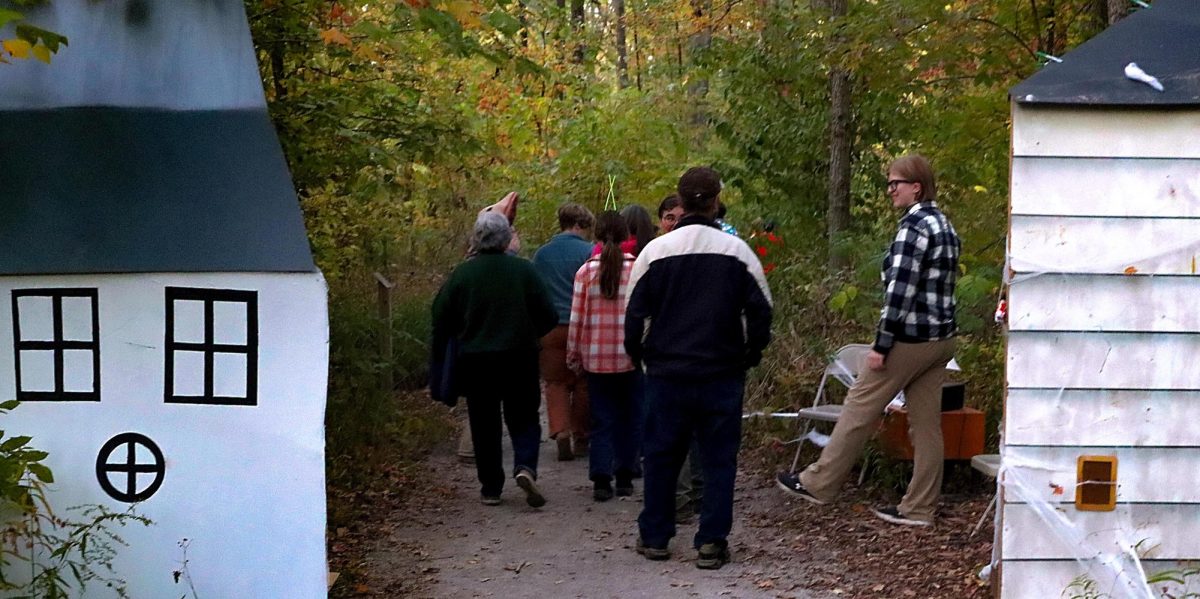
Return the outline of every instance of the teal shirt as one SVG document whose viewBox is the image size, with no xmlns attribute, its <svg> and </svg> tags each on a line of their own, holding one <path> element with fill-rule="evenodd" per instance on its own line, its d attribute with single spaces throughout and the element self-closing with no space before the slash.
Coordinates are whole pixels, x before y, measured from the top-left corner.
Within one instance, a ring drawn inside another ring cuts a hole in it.
<svg viewBox="0 0 1200 599">
<path fill-rule="evenodd" d="M 558 324 L 565 325 L 569 323 L 574 280 L 575 275 L 579 269 L 592 255 L 593 244 L 576 234 L 564 232 L 556 235 L 537 251 L 533 258 L 533 264 L 545 284 L 550 300 L 558 314 Z"/>
<path fill-rule="evenodd" d="M 459 339 L 459 352 L 466 353 L 523 350 L 536 350 L 539 346 L 539 340 L 557 324 L 557 315 L 547 296 L 543 283 L 531 264 L 526 260 L 501 253 L 482 253 L 457 266 L 435 298 L 432 309 L 433 323 L 436 330 Z"/>
</svg>

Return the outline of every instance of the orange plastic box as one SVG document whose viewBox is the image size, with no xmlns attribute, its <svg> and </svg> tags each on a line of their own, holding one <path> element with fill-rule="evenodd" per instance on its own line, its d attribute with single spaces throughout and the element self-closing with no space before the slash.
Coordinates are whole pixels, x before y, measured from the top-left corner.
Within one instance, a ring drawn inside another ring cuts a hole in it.
<svg viewBox="0 0 1200 599">
<path fill-rule="evenodd" d="M 969 460 L 974 456 L 984 453 L 984 413 L 976 409 L 965 407 L 960 409 L 942 412 L 942 424 L 945 460 Z M 881 448 L 886 455 L 898 459 L 911 460 L 913 456 L 913 449 L 908 436 L 908 419 L 906 410 L 902 409 L 886 415 L 881 425 L 878 437 Z"/>
</svg>

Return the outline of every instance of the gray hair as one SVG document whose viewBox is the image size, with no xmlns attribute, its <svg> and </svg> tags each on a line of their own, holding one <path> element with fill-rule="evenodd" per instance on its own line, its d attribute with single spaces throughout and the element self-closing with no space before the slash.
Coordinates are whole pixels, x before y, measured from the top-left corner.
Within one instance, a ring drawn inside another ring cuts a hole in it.
<svg viewBox="0 0 1200 599">
<path fill-rule="evenodd" d="M 475 223 L 472 236 L 471 245 L 477 252 L 493 252 L 506 250 L 512 239 L 513 233 L 507 218 L 498 212 L 490 211 L 479 215 Z"/>
</svg>

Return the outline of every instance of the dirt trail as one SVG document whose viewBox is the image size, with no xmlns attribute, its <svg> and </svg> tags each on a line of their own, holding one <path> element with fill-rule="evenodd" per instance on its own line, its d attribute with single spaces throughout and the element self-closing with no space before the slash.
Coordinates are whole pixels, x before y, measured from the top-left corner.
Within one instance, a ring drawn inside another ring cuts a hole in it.
<svg viewBox="0 0 1200 599">
<path fill-rule="evenodd" d="M 590 598 L 621 597 L 685 598 L 692 597 L 757 597 L 818 598 L 838 595 L 804 589 L 804 567 L 770 513 L 784 502 L 764 481 L 739 478 L 734 529 L 730 538 L 734 561 L 717 571 L 697 570 L 691 542 L 697 523 L 681 525 L 671 545 L 672 559 L 662 562 L 649 561 L 635 553 L 636 518 L 641 506 L 641 480 L 636 481 L 636 496 L 599 503 L 592 501 L 586 459 L 556 462 L 552 442 L 542 442 L 538 482 L 549 503 L 538 511 L 525 505 L 523 493 L 510 480 L 504 490 L 502 506 L 491 507 L 480 504 L 474 466 L 458 463 L 450 446 L 434 452 L 426 463 L 436 478 L 425 497 L 414 500 L 386 526 L 363 565 L 371 580 L 405 579 L 392 585 L 392 592 L 421 597 Z M 506 442 L 506 469 L 510 470 L 511 452 Z"/>
</svg>

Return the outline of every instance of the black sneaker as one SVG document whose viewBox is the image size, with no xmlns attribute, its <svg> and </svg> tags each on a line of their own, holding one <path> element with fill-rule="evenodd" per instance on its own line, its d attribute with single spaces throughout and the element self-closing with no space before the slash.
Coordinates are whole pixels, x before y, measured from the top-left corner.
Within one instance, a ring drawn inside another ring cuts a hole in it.
<svg viewBox="0 0 1200 599">
<path fill-rule="evenodd" d="M 881 519 L 894 524 L 914 526 L 931 526 L 932 522 L 928 521 L 913 519 L 901 514 L 897 506 L 872 510 L 873 514 Z"/>
<path fill-rule="evenodd" d="M 546 500 L 538 488 L 532 474 L 527 470 L 521 470 L 516 474 L 515 479 L 517 484 L 526 494 L 526 502 L 530 507 L 539 508 L 545 505 Z"/>
<path fill-rule="evenodd" d="M 663 561 L 670 558 L 670 553 L 668 549 L 664 547 L 650 547 L 645 544 L 639 535 L 635 548 L 636 552 L 650 560 L 657 561 Z"/>
<path fill-rule="evenodd" d="M 617 497 L 632 496 L 634 492 L 634 486 L 632 481 L 632 477 L 618 474 L 616 478 L 615 487 L 616 485 L 615 493 Z"/>
<path fill-rule="evenodd" d="M 708 543 L 702 545 L 698 550 L 698 558 L 696 562 L 696 567 L 702 569 L 718 569 L 730 561 L 730 553 L 726 545 L 715 543 Z"/>
<path fill-rule="evenodd" d="M 611 484 L 608 480 L 594 481 L 593 499 L 598 502 L 604 502 L 613 498 L 614 494 L 613 488 Z"/>
<path fill-rule="evenodd" d="M 798 475 L 781 471 L 777 476 L 777 486 L 793 495 L 817 505 L 824 505 L 826 502 L 817 498 L 802 485 Z"/>
<path fill-rule="evenodd" d="M 501 505 L 502 501 L 500 496 L 481 495 L 481 504 L 488 506 L 496 506 Z"/>
</svg>

